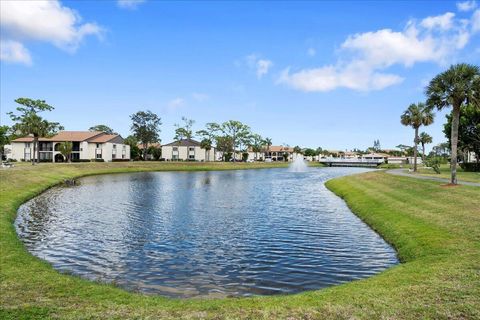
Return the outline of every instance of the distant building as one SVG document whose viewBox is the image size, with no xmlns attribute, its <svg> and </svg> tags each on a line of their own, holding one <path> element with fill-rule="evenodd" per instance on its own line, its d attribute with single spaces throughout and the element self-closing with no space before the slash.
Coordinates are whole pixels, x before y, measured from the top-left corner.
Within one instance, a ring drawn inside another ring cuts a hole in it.
<svg viewBox="0 0 480 320">
<path fill-rule="evenodd" d="M 467 157 L 467 162 L 477 162 L 477 158 L 475 153 L 473 152 L 468 152 Z"/>
<path fill-rule="evenodd" d="M 123 143 L 123 138 L 117 134 L 107 134 L 102 132 L 80 131 L 61 131 L 52 137 L 47 138 L 41 137 L 39 140 L 40 161 L 45 162 L 63 162 L 67 160 L 59 151 L 60 142 L 72 142 L 72 147 L 71 160 L 76 161 L 98 159 L 102 159 L 105 161 L 111 161 L 115 159 L 130 159 L 130 146 Z M 8 157 L 19 161 L 30 161 L 38 156 L 33 151 L 33 136 L 27 136 L 16 139 L 11 142 L 11 151 Z"/>
<path fill-rule="evenodd" d="M 167 144 L 161 146 L 162 150 L 162 158 L 168 161 L 215 161 L 215 148 L 212 147 L 209 151 L 201 147 L 201 143 L 192 139 L 183 139 L 178 141 Z"/>
<path fill-rule="evenodd" d="M 271 161 L 285 161 L 285 157 L 287 161 L 293 161 L 295 152 L 294 153 L 294 148 L 285 146 L 271 146 L 267 149 L 263 151 L 263 157 L 266 161 L 266 159 L 271 159 Z"/>
</svg>

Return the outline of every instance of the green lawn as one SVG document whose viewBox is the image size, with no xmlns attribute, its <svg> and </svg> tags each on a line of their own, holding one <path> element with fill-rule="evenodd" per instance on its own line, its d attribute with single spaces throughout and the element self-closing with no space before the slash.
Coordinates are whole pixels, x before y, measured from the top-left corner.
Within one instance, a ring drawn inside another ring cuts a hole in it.
<svg viewBox="0 0 480 320">
<path fill-rule="evenodd" d="M 417 172 L 422 175 L 436 177 L 451 179 L 451 173 L 449 165 L 441 165 L 440 169 L 441 173 L 440 174 L 436 174 L 432 169 L 428 169 L 420 167 Z M 467 172 L 463 171 L 458 165 L 457 170 L 457 179 L 460 180 L 471 182 L 480 182 L 480 172 Z"/>
<path fill-rule="evenodd" d="M 352 210 L 397 248 L 399 257 L 403 263 L 371 278 L 322 290 L 287 296 L 203 300 L 199 299 L 181 300 L 130 293 L 110 285 L 99 284 L 56 272 L 46 263 L 30 255 L 17 238 L 12 223 L 19 205 L 48 187 L 68 178 L 89 174 L 147 170 L 206 170 L 279 166 L 275 164 L 204 164 L 190 163 L 176 164 L 154 163 L 95 163 L 86 164 L 23 166 L 0 171 L 1 184 L 0 205 L 0 319 L 85 318 L 156 318 L 270 319 L 274 318 L 299 319 L 329 318 L 334 319 L 479 319 L 480 313 L 480 188 L 467 186 L 443 187 L 438 183 L 390 175 L 380 171 L 336 179 L 328 182 L 327 186 L 346 200 Z"/>
</svg>

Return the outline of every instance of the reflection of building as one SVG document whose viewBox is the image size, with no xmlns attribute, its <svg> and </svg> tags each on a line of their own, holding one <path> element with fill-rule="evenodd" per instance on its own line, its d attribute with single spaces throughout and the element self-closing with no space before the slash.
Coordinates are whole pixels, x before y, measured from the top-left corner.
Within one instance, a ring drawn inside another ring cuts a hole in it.
<svg viewBox="0 0 480 320">
<path fill-rule="evenodd" d="M 212 147 L 208 152 L 206 149 L 201 148 L 201 143 L 192 139 L 184 139 L 167 144 L 162 145 L 162 158 L 168 161 L 215 161 L 215 148 Z"/>
<path fill-rule="evenodd" d="M 49 138 L 39 138 L 39 157 L 40 161 L 51 162 L 62 162 L 67 161 L 59 151 L 60 143 L 65 142 L 72 142 L 72 147 L 71 160 L 74 161 L 100 159 L 107 161 L 111 161 L 115 159 L 130 159 L 130 146 L 123 144 L 123 138 L 117 134 L 106 134 L 102 132 L 78 131 L 60 131 L 59 133 Z M 11 153 L 10 158 L 20 161 L 29 161 L 37 157 L 33 149 L 33 136 L 28 136 L 13 140 L 11 143 Z"/>
</svg>

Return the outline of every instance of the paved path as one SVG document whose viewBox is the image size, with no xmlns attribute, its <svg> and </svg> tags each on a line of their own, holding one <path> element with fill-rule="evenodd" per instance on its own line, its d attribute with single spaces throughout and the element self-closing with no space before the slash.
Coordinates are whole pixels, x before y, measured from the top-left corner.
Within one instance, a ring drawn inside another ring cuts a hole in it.
<svg viewBox="0 0 480 320">
<path fill-rule="evenodd" d="M 450 179 L 429 176 L 425 176 L 417 174 L 414 174 L 406 172 L 406 169 L 391 169 L 386 171 L 388 173 L 394 175 L 403 176 L 424 180 L 429 180 L 446 183 L 450 183 Z M 476 186 L 480 187 L 480 183 L 472 182 L 461 181 L 457 181 L 458 184 L 472 186 Z"/>
</svg>

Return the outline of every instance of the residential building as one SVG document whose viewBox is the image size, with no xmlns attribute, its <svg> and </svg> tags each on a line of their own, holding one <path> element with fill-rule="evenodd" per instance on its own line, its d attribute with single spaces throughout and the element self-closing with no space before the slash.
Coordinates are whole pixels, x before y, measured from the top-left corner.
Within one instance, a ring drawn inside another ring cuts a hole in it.
<svg viewBox="0 0 480 320">
<path fill-rule="evenodd" d="M 215 161 L 215 148 L 212 147 L 209 151 L 201 147 L 201 143 L 192 139 L 183 139 L 168 144 L 162 145 L 162 158 L 168 161 Z"/>
<path fill-rule="evenodd" d="M 72 152 L 70 157 L 72 161 L 95 160 L 111 161 L 117 159 L 130 159 L 130 146 L 123 143 L 123 138 L 117 134 L 107 134 L 102 132 L 80 131 L 61 131 L 57 134 L 48 138 L 43 137 L 39 138 L 39 149 L 40 153 L 39 158 L 41 162 L 63 162 L 67 160 L 59 151 L 60 142 L 72 142 Z M 33 151 L 33 136 L 27 136 L 16 139 L 11 142 L 11 152 L 9 157 L 18 161 L 30 161 L 38 156 Z"/>
<path fill-rule="evenodd" d="M 264 150 L 262 159 L 263 158 L 264 160 L 271 159 L 271 161 L 285 161 L 286 156 L 288 161 L 293 161 L 294 157 L 294 148 L 286 146 L 270 146 L 268 149 Z"/>
</svg>

